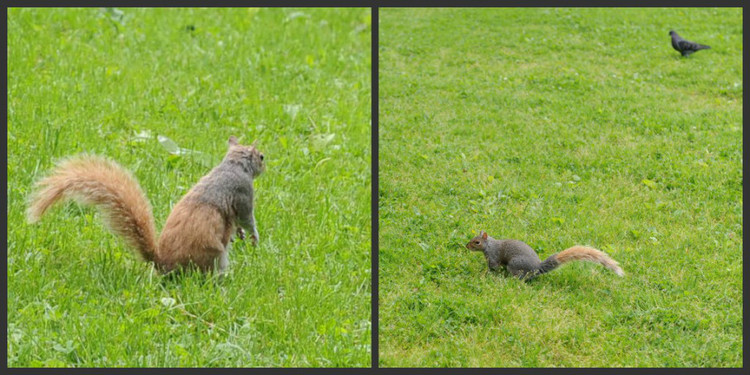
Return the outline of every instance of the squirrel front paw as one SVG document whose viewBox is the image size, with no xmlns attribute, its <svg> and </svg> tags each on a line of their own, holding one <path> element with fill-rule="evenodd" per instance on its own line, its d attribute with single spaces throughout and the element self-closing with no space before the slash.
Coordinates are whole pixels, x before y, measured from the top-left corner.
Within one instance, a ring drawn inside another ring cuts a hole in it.
<svg viewBox="0 0 750 375">
<path fill-rule="evenodd" d="M 251 235 L 251 242 L 253 246 L 257 246 L 257 245 L 259 241 L 259 236 L 257 230 Z"/>
<path fill-rule="evenodd" d="M 237 229 L 237 238 L 238 236 L 241 240 L 245 240 L 245 232 L 243 228 L 239 227 Z"/>
</svg>

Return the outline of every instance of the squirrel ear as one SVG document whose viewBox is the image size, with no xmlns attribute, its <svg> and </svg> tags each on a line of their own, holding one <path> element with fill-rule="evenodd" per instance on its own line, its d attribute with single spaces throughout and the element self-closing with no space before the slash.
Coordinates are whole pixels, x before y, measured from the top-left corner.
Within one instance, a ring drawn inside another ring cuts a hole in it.
<svg viewBox="0 0 750 375">
<path fill-rule="evenodd" d="M 229 140 L 228 141 L 228 145 L 233 146 L 238 144 L 237 138 L 234 136 L 230 136 Z"/>
<path fill-rule="evenodd" d="M 488 236 L 486 232 L 482 231 L 481 230 L 482 235 L 482 239 L 486 240 Z"/>
</svg>

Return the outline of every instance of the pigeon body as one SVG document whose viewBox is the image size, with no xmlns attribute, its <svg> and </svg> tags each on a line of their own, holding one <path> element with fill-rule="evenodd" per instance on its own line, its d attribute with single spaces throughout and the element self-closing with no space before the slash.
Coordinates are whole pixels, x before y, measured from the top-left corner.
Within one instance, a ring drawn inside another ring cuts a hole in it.
<svg viewBox="0 0 750 375">
<path fill-rule="evenodd" d="M 688 56 L 693 53 L 700 50 L 706 49 L 710 49 L 710 46 L 700 44 L 686 40 L 679 36 L 675 31 L 671 30 L 669 33 L 671 36 L 671 42 L 674 49 L 680 52 L 682 56 Z"/>
</svg>

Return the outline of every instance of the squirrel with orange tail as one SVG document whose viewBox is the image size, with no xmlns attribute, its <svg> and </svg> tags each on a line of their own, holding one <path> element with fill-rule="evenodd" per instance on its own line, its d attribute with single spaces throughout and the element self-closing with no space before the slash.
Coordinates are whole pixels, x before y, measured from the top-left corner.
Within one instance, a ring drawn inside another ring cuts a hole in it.
<svg viewBox="0 0 750 375">
<path fill-rule="evenodd" d="M 604 253 L 596 249 L 583 246 L 574 246 L 553 255 L 542 261 L 531 247 L 525 243 L 517 240 L 505 239 L 499 240 L 488 236 L 486 232 L 480 230 L 480 234 L 473 238 L 466 244 L 466 248 L 475 251 L 483 251 L 490 270 L 495 271 L 503 265 L 514 276 L 522 280 L 530 280 L 541 274 L 547 273 L 568 262 L 572 261 L 583 260 L 598 263 L 622 277 L 625 273 L 614 260 Z"/>
<path fill-rule="evenodd" d="M 136 249 L 143 259 L 154 263 L 157 269 L 163 273 L 183 268 L 196 268 L 203 272 L 214 270 L 224 271 L 228 264 L 228 254 L 230 242 L 235 233 L 244 240 L 244 229 L 251 232 L 252 245 L 256 245 L 259 239 L 253 209 L 253 180 L 265 170 L 264 155 L 253 146 L 242 146 L 233 135 L 228 142 L 228 150 L 222 162 L 196 184 L 175 206 L 169 215 L 158 241 L 151 206 L 139 184 L 131 174 L 117 163 L 105 158 L 89 155 L 76 156 L 60 163 L 49 175 L 36 183 L 36 191 L 31 195 L 27 215 L 30 222 L 36 222 L 57 202 L 71 199 L 83 204 L 97 207 L 111 231 L 124 238 L 128 245 Z"/>
</svg>

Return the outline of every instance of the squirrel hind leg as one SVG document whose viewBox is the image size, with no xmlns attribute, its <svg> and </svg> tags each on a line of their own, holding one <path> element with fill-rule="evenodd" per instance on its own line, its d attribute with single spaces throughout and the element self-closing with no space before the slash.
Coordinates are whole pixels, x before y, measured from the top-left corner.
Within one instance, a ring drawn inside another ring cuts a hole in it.
<svg viewBox="0 0 750 375">
<path fill-rule="evenodd" d="M 510 271 L 512 275 L 520 280 L 528 282 L 535 278 L 541 274 L 538 270 L 533 270 L 529 271 L 525 270 L 513 270 L 515 271 Z"/>
<path fill-rule="evenodd" d="M 511 261 L 507 266 L 507 270 L 515 277 L 526 282 L 531 280 L 540 274 L 539 269 L 537 269 L 530 267 L 526 263 L 522 262 L 515 262 Z"/>
<path fill-rule="evenodd" d="M 229 263 L 228 256 L 228 249 L 224 251 L 223 251 L 219 257 L 216 266 L 216 271 L 220 274 L 224 274 L 227 268 Z"/>
</svg>

